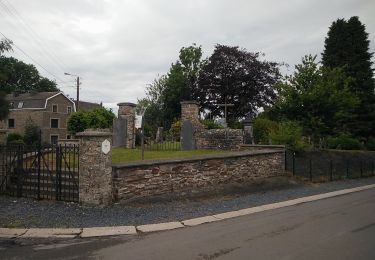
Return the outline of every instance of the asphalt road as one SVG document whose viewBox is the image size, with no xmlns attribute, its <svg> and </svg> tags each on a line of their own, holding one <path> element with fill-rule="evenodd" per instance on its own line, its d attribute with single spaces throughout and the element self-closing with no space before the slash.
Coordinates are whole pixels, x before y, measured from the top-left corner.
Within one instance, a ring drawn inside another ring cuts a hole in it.
<svg viewBox="0 0 375 260">
<path fill-rule="evenodd" d="M 223 221 L 206 224 L 194 227 L 133 237 L 123 237 L 92 239 L 88 240 L 46 241 L 23 240 L 19 241 L 0 241 L 0 258 L 51 259 L 80 259 L 84 258 L 103 259 L 247 259 L 375 259 L 375 188 L 366 191 L 269 211 Z"/>
</svg>

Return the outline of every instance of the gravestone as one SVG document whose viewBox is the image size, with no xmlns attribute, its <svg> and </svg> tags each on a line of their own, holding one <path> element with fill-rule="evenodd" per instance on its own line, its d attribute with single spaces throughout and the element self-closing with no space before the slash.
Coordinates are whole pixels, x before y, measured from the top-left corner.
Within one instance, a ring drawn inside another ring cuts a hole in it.
<svg viewBox="0 0 375 260">
<path fill-rule="evenodd" d="M 156 136 L 155 142 L 158 143 L 162 143 L 163 141 L 163 127 L 158 127 L 157 131 Z"/>
<path fill-rule="evenodd" d="M 127 147 L 127 128 L 128 130 L 127 124 L 127 120 L 128 119 L 119 117 L 119 118 L 114 119 L 113 124 L 113 146 L 118 147 Z"/>
<path fill-rule="evenodd" d="M 253 144 L 255 143 L 254 139 L 253 130 L 253 123 L 254 121 L 252 117 L 251 116 L 247 116 L 243 122 L 244 126 L 244 143 L 247 144 Z"/>
<path fill-rule="evenodd" d="M 194 129 L 191 121 L 188 120 L 184 120 L 186 121 L 183 121 L 181 129 L 181 146 L 182 150 L 195 150 L 196 148 L 195 142 L 194 139 Z"/>
</svg>

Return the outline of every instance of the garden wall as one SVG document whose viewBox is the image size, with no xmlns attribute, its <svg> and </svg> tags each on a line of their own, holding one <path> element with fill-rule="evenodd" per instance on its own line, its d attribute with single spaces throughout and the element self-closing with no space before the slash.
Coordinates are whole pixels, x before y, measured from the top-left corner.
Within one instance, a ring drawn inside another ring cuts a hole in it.
<svg viewBox="0 0 375 260">
<path fill-rule="evenodd" d="M 158 195 L 174 194 L 181 195 L 199 192 L 214 190 L 228 184 L 244 183 L 275 176 L 283 175 L 284 171 L 284 151 L 246 151 L 229 154 L 213 155 L 202 156 L 194 158 L 160 160 L 143 162 L 136 162 L 113 166 L 112 175 L 113 195 L 115 201 L 146 197 L 150 197 Z"/>
</svg>

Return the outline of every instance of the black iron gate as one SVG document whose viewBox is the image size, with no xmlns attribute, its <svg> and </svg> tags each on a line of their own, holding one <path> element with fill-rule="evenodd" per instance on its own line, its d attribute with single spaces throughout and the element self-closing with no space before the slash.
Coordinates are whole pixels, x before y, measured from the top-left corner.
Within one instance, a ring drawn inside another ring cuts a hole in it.
<svg viewBox="0 0 375 260">
<path fill-rule="evenodd" d="M 0 194 L 6 194 L 11 196 L 24 197 L 29 197 L 39 199 L 49 199 L 78 202 L 79 196 L 79 146 L 73 145 L 31 146 L 17 145 L 5 145 L 0 147 Z"/>
</svg>

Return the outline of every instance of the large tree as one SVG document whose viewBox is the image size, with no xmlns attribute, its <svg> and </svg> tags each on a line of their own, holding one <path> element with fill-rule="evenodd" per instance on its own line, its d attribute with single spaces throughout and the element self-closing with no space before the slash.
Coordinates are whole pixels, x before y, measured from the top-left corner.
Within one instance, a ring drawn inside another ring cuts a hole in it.
<svg viewBox="0 0 375 260">
<path fill-rule="evenodd" d="M 5 39 L 0 42 L 0 90 L 8 94 L 15 91 L 20 92 L 36 91 L 40 92 L 45 91 L 56 91 L 58 90 L 56 82 L 41 76 L 35 66 L 31 64 L 27 64 L 15 58 L 3 55 L 3 53 L 12 51 L 12 43 L 9 39 Z"/>
<path fill-rule="evenodd" d="M 216 116 L 223 115 L 223 108 L 218 106 L 218 104 L 231 103 L 235 106 L 228 110 L 228 117 L 235 118 L 243 117 L 247 114 L 255 114 L 259 108 L 271 106 L 276 96 L 273 86 L 280 80 L 279 64 L 275 62 L 270 62 L 262 59 L 262 54 L 258 52 L 253 53 L 241 48 L 222 45 L 216 45 L 214 51 L 202 68 L 199 75 L 198 86 L 193 96 L 198 100 L 201 105 L 202 109 L 209 110 L 212 116 Z"/>
<path fill-rule="evenodd" d="M 298 121 L 303 128 L 305 135 L 311 136 L 313 141 L 318 141 L 319 139 L 328 135 L 337 135 L 341 133 L 350 133 L 350 124 L 355 110 L 358 105 L 358 98 L 350 92 L 350 87 L 352 83 L 352 79 L 346 75 L 342 68 L 329 68 L 320 66 L 316 61 L 316 56 L 308 55 L 302 59 L 302 63 L 295 66 L 295 71 L 293 75 L 286 78 L 283 83 L 278 84 L 278 99 L 274 107 L 271 109 L 271 113 L 277 114 L 278 120 L 288 119 Z"/>
<path fill-rule="evenodd" d="M 364 25 L 360 22 L 358 17 L 354 16 L 347 20 L 343 19 L 339 19 L 332 23 L 329 29 L 328 34 L 325 40 L 325 48 L 322 54 L 322 61 L 324 66 L 331 68 L 342 67 L 345 73 L 353 79 L 350 90 L 353 94 L 359 98 L 360 104 L 352 120 L 352 130 L 357 136 L 366 138 L 373 133 L 375 126 L 375 83 L 373 75 L 372 63 L 371 59 L 373 55 L 369 50 L 369 45 L 368 34 Z"/>
</svg>

